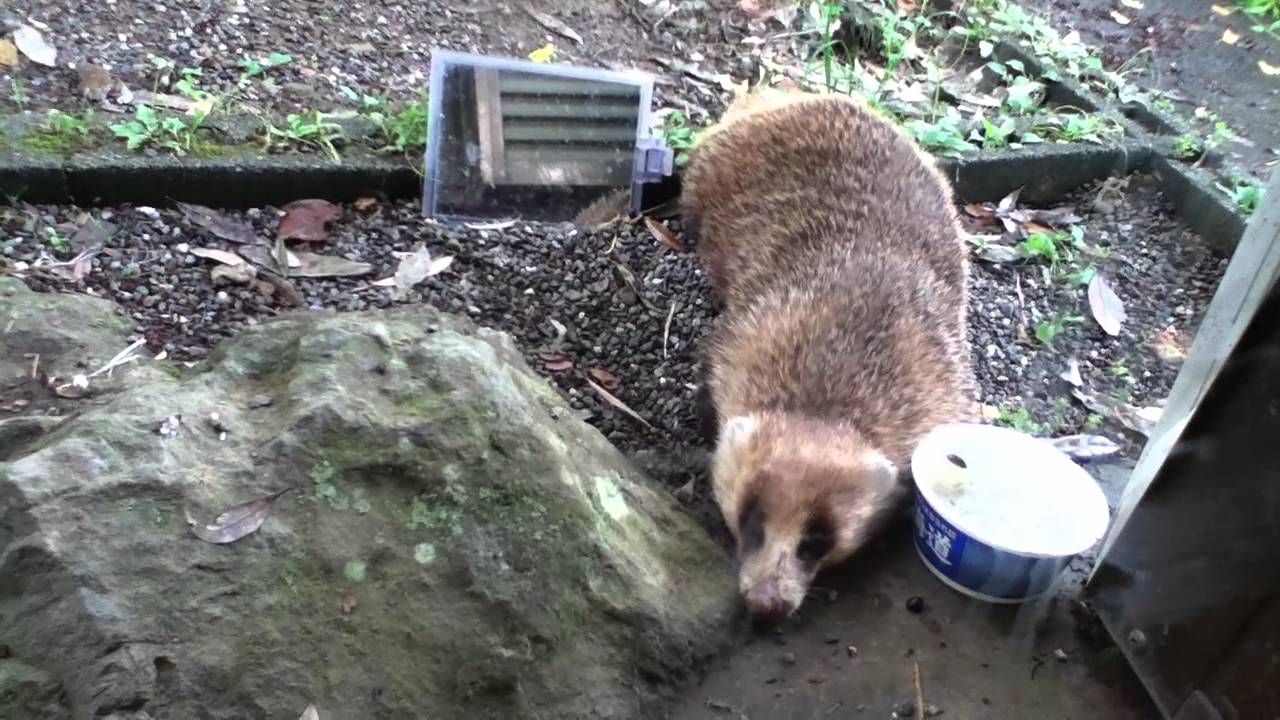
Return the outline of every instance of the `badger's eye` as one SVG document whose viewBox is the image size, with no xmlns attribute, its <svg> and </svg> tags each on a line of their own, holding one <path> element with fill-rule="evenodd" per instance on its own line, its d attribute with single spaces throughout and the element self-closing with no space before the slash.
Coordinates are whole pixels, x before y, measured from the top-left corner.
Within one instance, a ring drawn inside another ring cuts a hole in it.
<svg viewBox="0 0 1280 720">
<path fill-rule="evenodd" d="M 748 555 L 756 551 L 764 544 L 764 514 L 757 497 L 752 496 L 744 503 L 738 519 L 739 525 L 739 550 L 742 555 Z"/>
<path fill-rule="evenodd" d="M 832 549 L 835 541 L 834 530 L 829 521 L 824 518 L 818 518 L 810 521 L 798 546 L 796 553 L 799 560 L 807 565 L 813 566 L 818 564 Z"/>
</svg>

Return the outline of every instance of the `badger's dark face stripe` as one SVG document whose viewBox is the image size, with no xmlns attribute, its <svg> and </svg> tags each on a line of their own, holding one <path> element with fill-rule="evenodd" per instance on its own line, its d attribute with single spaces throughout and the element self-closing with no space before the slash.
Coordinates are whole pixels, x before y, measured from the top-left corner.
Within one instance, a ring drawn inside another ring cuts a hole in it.
<svg viewBox="0 0 1280 720">
<path fill-rule="evenodd" d="M 764 512 L 758 497 L 753 494 L 743 503 L 738 520 L 739 534 L 739 554 L 744 557 L 757 551 L 763 546 L 765 534 L 764 521 Z"/>
<path fill-rule="evenodd" d="M 828 515 L 824 513 L 819 513 L 810 518 L 806 526 L 804 534 L 797 548 L 797 557 L 809 572 L 817 569 L 823 559 L 834 547 L 836 540 L 836 528 Z"/>
</svg>

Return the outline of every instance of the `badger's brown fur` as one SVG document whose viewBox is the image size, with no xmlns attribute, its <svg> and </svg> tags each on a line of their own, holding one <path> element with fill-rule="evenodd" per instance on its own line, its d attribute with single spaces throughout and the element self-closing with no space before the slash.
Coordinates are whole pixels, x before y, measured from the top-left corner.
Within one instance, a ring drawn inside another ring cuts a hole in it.
<svg viewBox="0 0 1280 720">
<path fill-rule="evenodd" d="M 708 380 L 719 431 L 712 471 L 715 496 L 740 549 L 740 589 L 756 620 L 778 622 L 798 608 L 816 571 L 844 560 L 864 543 L 906 496 L 905 471 L 916 442 L 937 423 L 972 419 L 974 384 L 966 334 L 967 256 L 948 183 L 910 139 L 862 103 L 845 97 L 769 92 L 740 98 L 693 151 L 683 182 L 682 211 L 698 239 L 700 253 L 722 309 L 707 348 Z"/>
</svg>

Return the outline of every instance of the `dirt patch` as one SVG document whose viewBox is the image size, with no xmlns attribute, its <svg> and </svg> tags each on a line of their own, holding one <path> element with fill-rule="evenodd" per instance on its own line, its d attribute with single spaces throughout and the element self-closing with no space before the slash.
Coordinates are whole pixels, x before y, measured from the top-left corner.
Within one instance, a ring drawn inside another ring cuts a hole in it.
<svg viewBox="0 0 1280 720">
<path fill-rule="evenodd" d="M 1216 113 L 1247 141 L 1229 146 L 1245 166 L 1265 179 L 1280 143 L 1280 128 L 1273 118 L 1280 105 L 1280 78 L 1264 75 L 1256 64 L 1261 60 L 1280 68 L 1280 39 L 1249 29 L 1258 22 L 1237 10 L 1227 17 L 1213 12 L 1209 3 L 1186 0 L 1150 3 L 1137 10 L 1104 0 L 1033 0 L 1025 4 L 1044 13 L 1061 32 L 1078 31 L 1085 43 L 1101 49 L 1104 65 L 1110 70 L 1125 70 L 1131 80 L 1170 100 L 1179 115 L 1192 119 L 1195 108 L 1202 106 Z M 1234 45 L 1220 41 L 1227 29 L 1240 38 Z M 1132 21 L 1124 26 L 1111 16 L 1117 10 Z M 1207 135 L 1213 128 L 1210 120 L 1197 123 Z M 1232 9 L 1235 5 L 1225 1 L 1219 5 Z"/>
</svg>

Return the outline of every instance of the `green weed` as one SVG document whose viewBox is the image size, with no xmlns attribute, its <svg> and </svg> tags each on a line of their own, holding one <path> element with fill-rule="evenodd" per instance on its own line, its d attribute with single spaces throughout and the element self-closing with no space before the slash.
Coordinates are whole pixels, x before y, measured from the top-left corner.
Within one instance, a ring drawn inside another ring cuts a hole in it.
<svg viewBox="0 0 1280 720">
<path fill-rule="evenodd" d="M 341 158 L 335 144 L 345 138 L 345 134 L 340 125 L 327 120 L 317 111 L 313 111 L 307 115 L 292 114 L 286 115 L 284 127 L 280 127 L 268 121 L 265 124 L 265 149 L 285 149 L 295 146 L 325 151 L 336 162 L 340 162 Z"/>
<path fill-rule="evenodd" d="M 1237 0 L 1237 5 L 1246 13 L 1253 16 L 1262 18 L 1271 17 L 1280 23 L 1280 0 Z"/>
<path fill-rule="evenodd" d="M 25 110 L 30 103 L 30 98 L 27 92 L 27 79 L 14 77 L 10 81 L 9 100 L 17 107 Z"/>
<path fill-rule="evenodd" d="M 955 115 L 948 113 L 931 122 L 920 120 L 912 120 L 905 123 L 903 127 L 923 148 L 939 155 L 955 157 L 965 152 L 975 150 L 976 146 L 968 141 L 961 129 L 961 119 Z"/>
<path fill-rule="evenodd" d="M 1025 408 L 1020 407 L 1015 409 L 1001 408 L 999 413 L 994 420 L 995 424 L 1011 428 L 1019 432 L 1035 435 L 1043 432 L 1044 426 L 1033 419 Z"/>
<path fill-rule="evenodd" d="M 1185 160 L 1193 160 L 1200 156 L 1204 151 L 1203 145 L 1199 136 L 1191 131 L 1180 136 L 1174 141 L 1173 152 L 1176 157 Z"/>
<path fill-rule="evenodd" d="M 417 99 L 404 105 L 393 113 L 380 110 L 368 113 L 368 117 L 377 125 L 385 143 L 379 152 L 392 153 L 403 153 L 424 148 L 427 144 L 430 121 L 428 97 L 425 91 Z"/>
<path fill-rule="evenodd" d="M 205 118 L 205 114 L 198 114 L 188 121 L 173 115 L 162 115 L 148 105 L 139 105 L 135 111 L 134 119 L 126 122 L 111 125 L 111 130 L 116 136 L 125 139 L 128 150 L 136 150 L 148 146 L 170 151 L 179 156 L 190 154 L 196 143 L 196 134 L 202 125 Z"/>
<path fill-rule="evenodd" d="M 1053 350 L 1055 341 L 1065 333 L 1070 326 L 1084 323 L 1084 318 L 1076 315 L 1063 315 L 1038 323 L 1035 327 L 1035 338 L 1047 347 Z"/>
<path fill-rule="evenodd" d="M 1257 185 L 1236 180 L 1230 188 L 1220 183 L 1214 183 L 1217 187 L 1229 196 L 1239 209 L 1247 215 L 1253 214 L 1260 203 L 1265 194 L 1265 189 Z"/>
<path fill-rule="evenodd" d="M 675 153 L 675 166 L 683 166 L 688 160 L 688 153 L 696 144 L 700 133 L 699 129 L 689 124 L 683 112 L 675 109 L 665 117 L 659 131 L 666 144 Z"/>
</svg>

